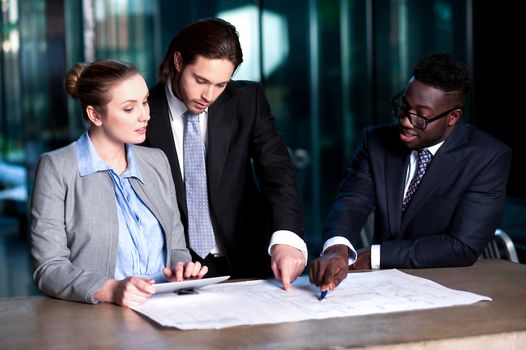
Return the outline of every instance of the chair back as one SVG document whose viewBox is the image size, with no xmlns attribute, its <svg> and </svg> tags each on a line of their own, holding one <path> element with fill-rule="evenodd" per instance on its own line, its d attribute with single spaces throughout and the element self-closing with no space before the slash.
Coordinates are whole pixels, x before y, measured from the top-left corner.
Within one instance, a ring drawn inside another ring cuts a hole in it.
<svg viewBox="0 0 526 350">
<path fill-rule="evenodd" d="M 500 229 L 497 229 L 494 236 L 487 245 L 484 249 L 481 255 L 481 258 L 492 259 L 506 259 L 512 262 L 519 262 L 518 258 L 514 244 L 509 235 Z"/>
</svg>

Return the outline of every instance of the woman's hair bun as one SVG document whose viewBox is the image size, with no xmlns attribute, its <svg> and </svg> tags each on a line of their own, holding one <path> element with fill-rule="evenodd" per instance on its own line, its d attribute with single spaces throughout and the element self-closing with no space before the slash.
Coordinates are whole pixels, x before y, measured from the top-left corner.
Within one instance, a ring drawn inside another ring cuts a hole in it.
<svg viewBox="0 0 526 350">
<path fill-rule="evenodd" d="M 78 98 L 78 89 L 79 81 L 83 72 L 87 66 L 86 64 L 82 63 L 78 63 L 69 70 L 66 75 L 65 84 L 65 89 L 68 94 L 74 98 Z"/>
</svg>

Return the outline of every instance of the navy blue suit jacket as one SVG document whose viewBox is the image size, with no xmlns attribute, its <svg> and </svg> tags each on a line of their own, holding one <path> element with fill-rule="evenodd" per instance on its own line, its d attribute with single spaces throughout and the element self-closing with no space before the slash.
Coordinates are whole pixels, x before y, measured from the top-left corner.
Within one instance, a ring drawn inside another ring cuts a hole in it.
<svg viewBox="0 0 526 350">
<path fill-rule="evenodd" d="M 267 250 L 272 232 L 279 230 L 289 230 L 303 237 L 301 200 L 295 174 L 287 148 L 278 131 L 262 86 L 257 83 L 241 81 L 230 81 L 223 93 L 208 109 L 207 156 L 206 160 L 210 211 L 215 234 L 223 245 L 233 277 L 271 277 L 270 260 Z M 187 238 L 187 212 L 185 188 L 181 173 L 174 142 L 164 84 L 157 84 L 150 92 L 149 100 L 151 118 L 148 125 L 146 145 L 162 149 L 168 157 L 172 170 L 181 217 Z"/>
<path fill-rule="evenodd" d="M 360 231 L 371 211 L 375 212 L 373 244 L 381 244 L 381 268 L 412 268 L 462 266 L 473 264 L 494 233 L 500 220 L 504 206 L 507 180 L 511 162 L 511 151 L 509 147 L 473 126 L 459 121 L 454 130 L 445 141 L 431 161 L 415 195 L 403 215 L 401 210 L 406 174 L 410 152 L 399 139 L 398 126 L 383 126 L 370 128 L 365 131 L 363 141 L 345 174 L 327 220 L 324 232 L 324 240 L 337 236 L 347 237 L 353 245 L 357 243 Z"/>
</svg>

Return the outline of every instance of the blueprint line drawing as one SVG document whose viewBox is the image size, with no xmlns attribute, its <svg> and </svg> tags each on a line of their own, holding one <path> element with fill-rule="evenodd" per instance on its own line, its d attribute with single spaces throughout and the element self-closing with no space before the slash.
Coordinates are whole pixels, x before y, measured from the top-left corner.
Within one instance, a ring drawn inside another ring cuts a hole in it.
<svg viewBox="0 0 526 350">
<path fill-rule="evenodd" d="M 470 304 L 481 301 L 491 301 L 490 297 L 451 289 L 427 279 L 413 276 L 395 269 L 352 273 L 335 289 L 329 292 L 325 300 L 319 301 L 320 289 L 309 282 L 308 276 L 300 276 L 293 284 L 292 290 L 284 291 L 277 280 L 259 280 L 216 284 L 200 288 L 197 294 L 181 295 L 167 293 L 153 296 L 140 306 L 133 307 L 134 310 L 150 318 L 161 325 L 185 330 L 194 329 L 216 329 L 244 325 L 267 324 L 339 317 L 344 317 L 445 307 Z"/>
</svg>

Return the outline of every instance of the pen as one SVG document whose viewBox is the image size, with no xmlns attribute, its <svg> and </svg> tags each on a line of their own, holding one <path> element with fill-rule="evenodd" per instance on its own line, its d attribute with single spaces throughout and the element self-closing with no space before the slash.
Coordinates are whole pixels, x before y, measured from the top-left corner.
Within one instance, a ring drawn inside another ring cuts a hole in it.
<svg viewBox="0 0 526 350">
<path fill-rule="evenodd" d="M 327 295 L 328 290 L 324 290 L 326 291 L 321 291 L 320 298 L 319 300 L 321 301 L 325 299 Z"/>
</svg>

